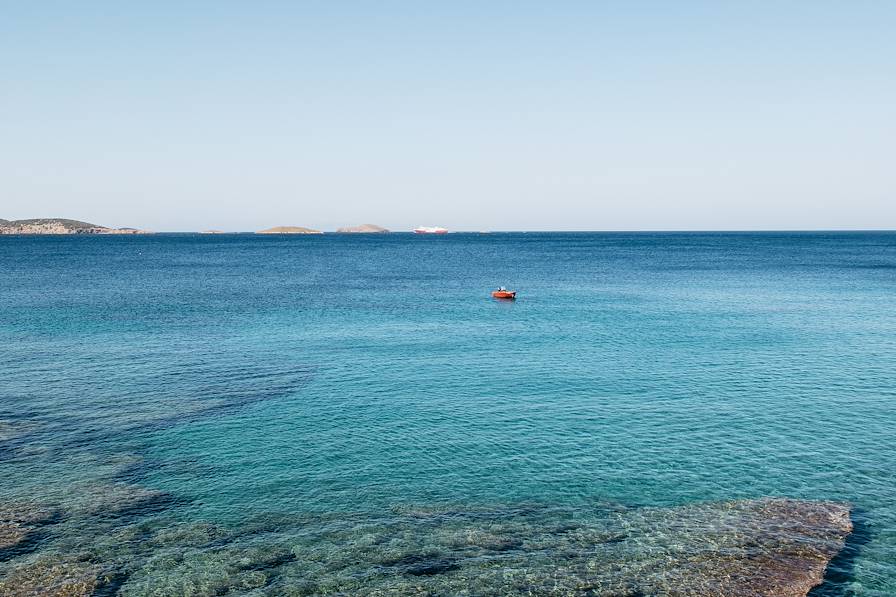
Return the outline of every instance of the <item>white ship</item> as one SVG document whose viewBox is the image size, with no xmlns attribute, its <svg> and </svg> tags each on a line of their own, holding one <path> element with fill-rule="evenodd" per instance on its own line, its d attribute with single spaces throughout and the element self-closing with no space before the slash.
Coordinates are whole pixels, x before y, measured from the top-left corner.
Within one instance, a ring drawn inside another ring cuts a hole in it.
<svg viewBox="0 0 896 597">
<path fill-rule="evenodd" d="M 413 230 L 414 233 L 419 234 L 444 234 L 449 233 L 447 229 L 439 227 L 418 227 Z"/>
</svg>

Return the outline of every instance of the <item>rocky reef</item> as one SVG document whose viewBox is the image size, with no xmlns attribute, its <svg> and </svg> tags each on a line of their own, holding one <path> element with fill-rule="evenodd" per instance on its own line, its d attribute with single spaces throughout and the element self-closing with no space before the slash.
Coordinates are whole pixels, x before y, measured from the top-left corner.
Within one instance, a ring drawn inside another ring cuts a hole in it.
<svg viewBox="0 0 896 597">
<path fill-rule="evenodd" d="M 67 561 L 54 558 L 40 558 L 14 567 L 4 578 L 0 579 L 0 595 L 7 597 L 88 597 L 93 595 L 99 585 L 103 584 L 102 571 L 100 567 L 88 563 Z"/>
<path fill-rule="evenodd" d="M 50 218 L 48 219 L 31 219 L 8 221 L 10 220 L 0 220 L 0 234 L 39 234 L 50 235 L 73 234 L 144 234 L 149 232 L 133 228 L 111 228 L 80 221 L 60 218 Z"/>
<path fill-rule="evenodd" d="M 58 514 L 56 510 L 29 502 L 0 503 L 0 561 L 12 558 L 30 551 L 40 532 L 40 528 L 57 520 Z"/>
<path fill-rule="evenodd" d="M 322 232 L 317 230 L 302 227 L 290 226 L 278 226 L 256 232 L 259 234 L 322 234 Z"/>
<path fill-rule="evenodd" d="M 345 227 L 337 229 L 337 233 L 386 233 L 391 232 L 387 229 L 373 224 L 362 224 L 357 226 Z"/>
<path fill-rule="evenodd" d="M 272 515 L 243 521 L 238 528 L 227 528 L 206 522 L 179 522 L 164 515 L 109 519 L 88 508 L 58 524 L 57 535 L 41 552 L 16 557 L 0 565 L 0 595 L 29 595 L 88 596 L 93 591 L 126 596 L 193 595 L 297 596 L 302 595 L 544 595 L 627 597 L 658 595 L 677 597 L 802 597 L 822 581 L 827 564 L 841 550 L 852 527 L 848 506 L 836 503 L 780 499 L 757 499 L 662 508 L 628 508 L 603 503 L 589 509 L 528 505 L 481 507 L 401 507 L 376 515 L 353 513 Z M 119 488 L 109 494 L 127 496 L 119 513 L 145 498 L 144 492 Z"/>
</svg>

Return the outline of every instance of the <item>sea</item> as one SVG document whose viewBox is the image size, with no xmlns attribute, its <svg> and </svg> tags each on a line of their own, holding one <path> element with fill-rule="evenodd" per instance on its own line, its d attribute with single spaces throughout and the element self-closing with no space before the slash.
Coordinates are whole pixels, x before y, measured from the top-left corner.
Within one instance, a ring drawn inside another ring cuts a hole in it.
<svg viewBox="0 0 896 597">
<path fill-rule="evenodd" d="M 854 530 L 812 595 L 896 596 L 896 232 L 643 233 L 530 233 L 256 235 L 0 236 L 0 510 L 27 538 L 0 549 L 0 579 L 33 565 L 37 575 L 82 577 L 95 595 L 603 595 L 599 586 L 623 586 L 615 595 L 673 594 L 684 577 L 666 574 L 667 590 L 638 588 L 638 581 L 657 572 L 656 545 L 712 540 L 717 513 L 754 500 L 782 498 L 847 504 Z M 708 507 L 712 513 L 682 539 L 676 516 Z M 499 285 L 519 292 L 515 302 L 490 298 Z M 27 581 L 4 584 L 12 594 Z"/>
</svg>

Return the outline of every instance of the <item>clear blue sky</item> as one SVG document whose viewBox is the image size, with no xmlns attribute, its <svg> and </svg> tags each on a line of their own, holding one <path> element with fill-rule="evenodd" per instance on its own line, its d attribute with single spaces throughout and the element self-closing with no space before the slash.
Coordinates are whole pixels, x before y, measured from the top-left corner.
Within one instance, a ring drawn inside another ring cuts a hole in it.
<svg viewBox="0 0 896 597">
<path fill-rule="evenodd" d="M 206 229 L 250 230 L 275 225 L 301 225 L 324 229 L 370 221 L 396 229 L 435 224 L 455 229 L 702 229 L 895 228 L 896 217 L 896 1 L 646 2 L 348 2 L 89 2 L 0 0 L 0 218 L 69 217 L 108 225 L 170 230 Z"/>
</svg>

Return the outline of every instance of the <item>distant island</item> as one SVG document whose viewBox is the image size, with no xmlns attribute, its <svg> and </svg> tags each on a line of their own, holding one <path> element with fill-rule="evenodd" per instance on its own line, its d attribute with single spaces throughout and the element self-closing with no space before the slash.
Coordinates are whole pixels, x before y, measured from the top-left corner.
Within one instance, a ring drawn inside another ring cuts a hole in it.
<svg viewBox="0 0 896 597">
<path fill-rule="evenodd" d="M 225 232 L 221 230 L 211 229 L 213 230 L 205 230 L 200 232 L 200 234 L 225 234 Z"/>
<path fill-rule="evenodd" d="M 386 233 L 390 232 L 389 230 L 380 226 L 371 224 L 361 224 L 361 225 L 349 227 L 345 227 L 337 229 L 337 233 Z"/>
<path fill-rule="evenodd" d="M 48 218 L 44 219 L 5 220 L 0 219 L 0 234 L 12 235 L 23 234 L 57 235 L 70 234 L 145 234 L 150 232 L 133 228 L 111 228 L 81 221 L 59 218 Z"/>
<path fill-rule="evenodd" d="M 322 232 L 320 231 L 302 227 L 290 226 L 277 226 L 269 229 L 258 231 L 257 234 L 322 234 Z"/>
</svg>

